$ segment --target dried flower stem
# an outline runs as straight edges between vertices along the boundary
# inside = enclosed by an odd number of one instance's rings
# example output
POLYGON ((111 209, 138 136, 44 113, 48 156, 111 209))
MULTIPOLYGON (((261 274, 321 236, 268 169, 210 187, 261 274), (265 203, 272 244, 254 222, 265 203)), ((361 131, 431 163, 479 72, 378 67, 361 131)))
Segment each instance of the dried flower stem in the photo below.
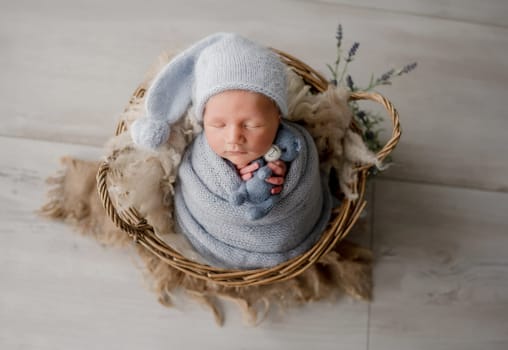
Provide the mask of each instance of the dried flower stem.
MULTIPOLYGON (((356 85, 351 75, 346 75, 349 63, 353 61, 359 47, 359 42, 354 42, 349 51, 347 57, 344 57, 344 64, 340 67, 343 52, 341 48, 343 35, 342 31, 342 27, 339 23, 336 33, 337 47, 337 56, 333 66, 327 63, 327 66, 331 73, 332 78, 330 82, 336 86, 344 86, 348 88, 352 91, 362 90, 363 91, 371 91, 379 86, 392 84, 391 79, 394 77, 403 75, 409 73, 417 67, 417 63, 415 62, 406 65, 398 69, 391 69, 386 72, 376 79, 373 73, 366 88, 361 88, 356 85), (347 77, 345 82, 344 80, 345 75, 347 77)), ((360 109, 359 103, 355 101, 350 103, 355 120, 357 121, 362 130, 362 134, 363 138, 371 151, 376 152, 382 148, 382 144, 379 140, 379 136, 383 129, 378 127, 384 118, 372 112, 360 109)), ((390 162, 392 157, 388 157, 384 162, 390 162)), ((372 169, 371 173, 375 176, 376 170, 372 169)))

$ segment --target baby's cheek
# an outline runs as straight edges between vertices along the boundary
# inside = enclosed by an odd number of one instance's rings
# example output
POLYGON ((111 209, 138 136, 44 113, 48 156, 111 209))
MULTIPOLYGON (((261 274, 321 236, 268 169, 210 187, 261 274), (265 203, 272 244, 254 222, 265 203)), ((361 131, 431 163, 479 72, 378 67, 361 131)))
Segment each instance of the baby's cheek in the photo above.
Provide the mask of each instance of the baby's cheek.
POLYGON ((220 138, 214 137, 214 136, 209 134, 205 134, 205 137, 208 143, 211 148, 215 153, 220 154, 223 152, 223 142, 221 142, 220 138))

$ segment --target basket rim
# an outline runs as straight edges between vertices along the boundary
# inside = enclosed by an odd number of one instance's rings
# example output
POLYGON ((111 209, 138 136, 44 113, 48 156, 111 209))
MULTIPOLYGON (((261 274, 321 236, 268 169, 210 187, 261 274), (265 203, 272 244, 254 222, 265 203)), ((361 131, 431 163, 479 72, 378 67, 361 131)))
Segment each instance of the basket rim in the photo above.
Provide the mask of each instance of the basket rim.
MULTIPOLYGON (((235 287, 262 285, 285 280, 292 278, 302 273, 328 252, 347 235, 365 207, 368 202, 364 201, 368 171, 372 164, 360 166, 354 169, 358 172, 358 180, 353 186, 353 190, 357 195, 357 199, 353 200, 344 199, 339 208, 335 208, 327 228, 316 243, 306 252, 294 258, 272 267, 246 270, 239 270, 220 268, 191 261, 164 242, 135 208, 130 208, 121 214, 117 211, 110 198, 107 183, 107 177, 110 167, 107 159, 101 162, 97 175, 97 187, 99 196, 108 216, 118 228, 125 232, 132 238, 134 243, 142 246, 166 263, 176 269, 200 279, 209 281, 221 285, 235 287)), ((380 163, 393 151, 400 139, 401 131, 398 113, 390 101, 379 93, 357 91, 350 94, 349 101, 370 100, 379 103, 384 106, 391 118, 393 127, 392 136, 382 149, 375 155, 380 163)), ((271 48, 281 59, 285 63, 303 78, 305 82, 313 87, 319 92, 325 91, 328 86, 327 80, 315 70, 300 60, 282 51, 271 48)), ((129 105, 135 99, 143 98, 147 88, 141 84, 134 92, 130 100, 129 105)), ((122 120, 117 124, 116 135, 127 131, 126 123, 122 120)), ((350 129, 356 126, 352 123, 350 129)))

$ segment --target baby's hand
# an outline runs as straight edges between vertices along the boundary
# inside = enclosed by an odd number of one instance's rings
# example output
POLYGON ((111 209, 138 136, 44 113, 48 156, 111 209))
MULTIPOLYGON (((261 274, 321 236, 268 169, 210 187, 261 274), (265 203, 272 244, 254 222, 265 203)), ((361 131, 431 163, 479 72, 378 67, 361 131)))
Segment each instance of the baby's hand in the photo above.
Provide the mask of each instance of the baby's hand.
MULTIPOLYGON (((287 171, 286 163, 280 160, 276 160, 278 161, 269 162, 268 166, 272 171, 274 176, 272 176, 265 181, 275 186, 271 190, 271 194, 279 194, 282 190, 282 186, 284 182, 284 178, 287 171)), ((259 163, 255 162, 245 166, 237 168, 241 177, 243 181, 246 181, 253 177, 253 172, 259 168, 259 163)))
POLYGON ((239 173, 242 180, 245 181, 249 180, 253 176, 253 172, 259 168, 259 164, 258 162, 254 162, 252 163, 242 167, 237 167, 237 169, 239 173))
POLYGON ((268 167, 272 170, 274 176, 267 179, 266 182, 275 185, 270 192, 273 194, 277 194, 281 192, 287 170, 286 162, 279 160, 267 163, 268 167))

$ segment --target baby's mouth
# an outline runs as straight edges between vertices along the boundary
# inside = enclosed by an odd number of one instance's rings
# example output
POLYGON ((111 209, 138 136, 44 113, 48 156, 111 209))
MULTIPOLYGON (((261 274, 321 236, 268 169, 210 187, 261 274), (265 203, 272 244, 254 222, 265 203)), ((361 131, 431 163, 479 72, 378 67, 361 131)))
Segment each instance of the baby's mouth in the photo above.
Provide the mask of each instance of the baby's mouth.
POLYGON ((231 155, 235 155, 244 154, 248 152, 242 147, 238 145, 229 145, 229 147, 226 147, 225 152, 227 154, 231 155))

